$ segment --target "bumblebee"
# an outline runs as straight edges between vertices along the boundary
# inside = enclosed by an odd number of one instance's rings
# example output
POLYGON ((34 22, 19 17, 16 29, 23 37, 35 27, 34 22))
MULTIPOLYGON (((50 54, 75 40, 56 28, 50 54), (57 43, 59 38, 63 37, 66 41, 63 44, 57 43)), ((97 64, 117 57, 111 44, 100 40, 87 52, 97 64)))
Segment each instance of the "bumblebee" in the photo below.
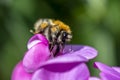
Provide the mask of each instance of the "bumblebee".
POLYGON ((53 56, 55 56, 59 53, 61 53, 64 47, 66 42, 69 42, 72 38, 72 36, 71 31, 69 26, 65 24, 61 21, 60 20, 46 19, 39 19, 34 25, 34 31, 30 31, 35 34, 36 34, 40 33, 38 34, 43 34, 47 39, 49 42, 49 48, 53 56))

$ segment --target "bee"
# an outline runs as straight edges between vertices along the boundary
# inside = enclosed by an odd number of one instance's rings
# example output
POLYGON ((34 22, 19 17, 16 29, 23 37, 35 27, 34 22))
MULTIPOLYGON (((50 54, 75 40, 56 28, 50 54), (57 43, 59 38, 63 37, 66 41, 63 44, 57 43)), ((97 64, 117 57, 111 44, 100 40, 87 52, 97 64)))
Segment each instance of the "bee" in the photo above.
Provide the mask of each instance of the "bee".
POLYGON ((60 20, 46 19, 39 19, 34 25, 34 31, 30 31, 35 34, 41 34, 45 36, 49 42, 49 47, 50 51, 54 57, 55 56, 57 55, 57 54, 62 52, 66 43, 70 41, 72 38, 71 30, 69 26, 65 24, 61 21, 60 20))

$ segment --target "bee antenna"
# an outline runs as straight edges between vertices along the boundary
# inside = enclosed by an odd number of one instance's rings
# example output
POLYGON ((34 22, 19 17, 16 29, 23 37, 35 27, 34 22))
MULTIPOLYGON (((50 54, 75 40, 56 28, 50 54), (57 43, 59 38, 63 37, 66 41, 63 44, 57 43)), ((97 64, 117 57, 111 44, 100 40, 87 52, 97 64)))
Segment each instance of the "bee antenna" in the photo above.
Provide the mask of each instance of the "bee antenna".
POLYGON ((36 33, 34 31, 30 29, 30 32, 34 34, 36 33))

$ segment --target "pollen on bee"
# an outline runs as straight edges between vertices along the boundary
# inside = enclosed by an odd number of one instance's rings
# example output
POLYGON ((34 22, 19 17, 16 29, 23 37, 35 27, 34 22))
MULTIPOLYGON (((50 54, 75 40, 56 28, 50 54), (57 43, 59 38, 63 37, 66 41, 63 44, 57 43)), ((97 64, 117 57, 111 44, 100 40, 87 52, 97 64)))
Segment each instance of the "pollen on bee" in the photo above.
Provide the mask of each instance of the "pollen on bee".
POLYGON ((47 27, 48 24, 46 23, 42 23, 41 26, 41 28, 45 29, 43 28, 47 27))
POLYGON ((60 28, 61 29, 62 29, 68 32, 69 33, 71 33, 70 27, 62 22, 58 20, 57 20, 53 22, 55 23, 53 24, 57 24, 60 28))
POLYGON ((56 27, 52 27, 51 30, 53 32, 57 31, 56 27))

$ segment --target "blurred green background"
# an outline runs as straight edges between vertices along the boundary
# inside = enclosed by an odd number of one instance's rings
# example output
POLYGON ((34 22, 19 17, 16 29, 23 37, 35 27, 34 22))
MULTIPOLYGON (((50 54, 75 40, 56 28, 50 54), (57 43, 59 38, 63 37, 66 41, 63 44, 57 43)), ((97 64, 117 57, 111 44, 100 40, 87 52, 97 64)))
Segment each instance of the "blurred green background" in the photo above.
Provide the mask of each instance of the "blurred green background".
MULTIPOLYGON (((10 77, 13 69, 17 62, 21 60, 24 54, 27 50, 26 46, 28 39, 33 35, 28 31, 33 28, 34 23, 40 18, 49 18, 58 19, 64 22, 70 26, 72 30, 73 34, 73 38, 71 42, 71 44, 79 44, 92 46, 96 48, 99 52, 99 54, 95 60, 92 61, 100 61, 112 66, 120 66, 120 0, 0 0, 0 51, 0 80, 10 80, 10 77)), ((94 74, 96 73, 94 69, 91 69, 92 75, 96 75, 94 74)))

